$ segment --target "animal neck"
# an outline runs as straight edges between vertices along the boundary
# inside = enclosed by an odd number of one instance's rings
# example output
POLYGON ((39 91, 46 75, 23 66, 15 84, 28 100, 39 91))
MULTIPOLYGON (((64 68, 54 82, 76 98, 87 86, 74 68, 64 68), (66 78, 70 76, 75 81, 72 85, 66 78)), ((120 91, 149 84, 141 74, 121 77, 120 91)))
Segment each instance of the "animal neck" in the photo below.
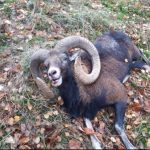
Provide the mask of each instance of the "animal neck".
POLYGON ((64 107, 65 107, 67 112, 71 114, 72 116, 76 117, 80 115, 79 113, 81 112, 78 110, 79 108, 80 99, 79 92, 75 78, 73 74, 73 71, 71 70, 67 72, 67 76, 63 79, 63 83, 62 86, 59 87, 59 88, 60 95, 64 101, 64 107))

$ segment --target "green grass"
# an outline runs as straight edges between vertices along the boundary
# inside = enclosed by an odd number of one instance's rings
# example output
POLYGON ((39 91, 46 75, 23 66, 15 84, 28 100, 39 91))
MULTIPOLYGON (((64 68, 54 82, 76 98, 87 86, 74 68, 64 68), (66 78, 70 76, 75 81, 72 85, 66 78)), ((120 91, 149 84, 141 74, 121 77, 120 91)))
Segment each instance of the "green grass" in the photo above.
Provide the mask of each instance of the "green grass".
MULTIPOLYGON (((112 28, 118 30, 122 30, 126 32, 132 39, 134 34, 138 37, 139 41, 134 41, 138 47, 144 49, 144 54, 150 59, 150 52, 148 49, 150 48, 149 41, 149 37, 148 31, 140 27, 140 28, 136 25, 147 24, 150 16, 148 11, 144 9, 146 7, 143 3, 141 7, 134 7, 137 1, 139 4, 139 0, 124 1, 122 0, 117 1, 115 0, 101 0, 97 1, 87 0, 74 1, 70 0, 64 0, 54 1, 44 0, 45 4, 43 7, 37 7, 33 16, 29 16, 32 14, 32 9, 29 10, 26 5, 19 4, 19 1, 13 0, 6 0, 0 7, 1 12, 3 15, 6 14, 7 19, 11 19, 12 11, 11 4, 15 2, 19 9, 24 9, 28 11, 28 16, 22 21, 21 19, 20 23, 24 25, 32 23, 33 31, 24 32, 32 34, 32 39, 28 41, 28 39, 20 42, 18 38, 14 36, 12 39, 4 34, 0 34, 0 52, 4 52, 7 48, 12 51, 11 61, 5 62, 10 63, 15 63, 16 58, 12 58, 13 57, 19 56, 20 60, 19 62, 21 65, 23 73, 23 81, 19 84, 17 88, 24 86, 23 90, 20 94, 18 90, 9 96, 11 97, 3 101, 12 102, 16 106, 13 110, 13 115, 18 115, 22 117, 22 118, 18 124, 31 122, 33 125, 36 121, 36 115, 40 116, 42 123, 46 121, 50 123, 55 123, 57 127, 61 124, 62 125, 65 123, 69 124, 74 127, 76 127, 76 124, 72 124, 69 116, 64 113, 60 113, 57 115, 53 115, 46 119, 44 118, 44 114, 50 111, 54 111, 58 108, 57 104, 53 105, 50 105, 49 102, 42 97, 34 82, 35 81, 29 81, 31 74, 29 68, 30 60, 31 56, 34 51, 34 47, 43 47, 46 41, 48 43, 45 47, 49 48, 53 47, 58 40, 62 37, 66 37, 72 35, 79 34, 90 39, 91 41, 95 41, 96 37, 104 32, 108 31, 112 28), (40 31, 46 31, 47 35, 45 36, 37 36, 36 33, 40 31), (21 45, 23 48, 22 52, 18 52, 15 47, 19 47, 21 45), (54 32, 53 26, 56 30, 58 25, 58 31, 55 33, 57 38, 53 37, 54 32), (28 101, 33 107, 31 111, 27 107, 28 101), (99 8, 95 8, 92 4, 96 4, 99 8), (17 109, 18 104, 21 108, 17 109), (9 40, 11 44, 7 44, 9 40), (128 17, 128 20, 123 18, 128 17), (48 35, 52 37, 48 38, 48 35), (26 46, 22 46, 23 43, 26 46)), ((136 127, 135 132, 138 132, 138 138, 134 141, 137 141, 136 146, 138 147, 142 143, 146 149, 146 138, 150 136, 149 133, 149 123, 142 123, 136 127)), ((114 129, 108 120, 110 120, 109 113, 105 112, 105 115, 99 116, 99 120, 105 121, 107 127, 106 134, 102 136, 108 142, 110 138, 105 136, 107 135, 111 136, 112 133, 114 133, 114 129)), ((55 147, 68 148, 68 143, 71 138, 78 138, 72 134, 69 138, 65 136, 65 132, 72 132, 68 129, 63 129, 60 134, 61 138, 61 142, 57 143, 55 147)), ((0 137, 0 149, 10 148, 10 145, 6 144, 4 139, 9 135, 14 135, 10 132, 5 133, 3 137, 0 137)), ((86 135, 81 134, 84 138, 84 142, 82 144, 86 145, 88 149, 91 145, 89 140, 86 135)), ((15 85, 17 80, 21 80, 18 76, 19 73, 11 76, 8 80, 14 81, 15 85)), ((45 148, 47 148, 45 141, 45 134, 41 135, 38 133, 45 148)), ((142 73, 138 76, 145 80, 149 80, 150 79, 148 75, 142 73)), ((139 85, 134 81, 130 82, 130 87, 138 88, 139 85)), ((4 130, 10 126, 3 124, 5 125, 0 125, 0 130, 4 130)), ((15 29, 16 33, 16 35, 19 31, 15 29)), ((148 117, 144 119, 149 120, 148 117)), ((41 125, 39 128, 43 127, 41 125)), ((102 143, 107 145, 107 143, 102 143)))
POLYGON ((147 122, 141 122, 140 125, 134 130, 138 133, 138 137, 136 138, 139 145, 140 144, 142 143, 146 148, 146 142, 147 138, 150 138, 150 124, 147 122))
POLYGON ((12 12, 12 10, 10 6, 12 4, 17 1, 15 0, 4 0, 4 1, 1 5, 0 3, 0 8, 2 13, 6 15, 4 16, 10 17, 12 12))
POLYGON ((150 17, 150 13, 149 11, 145 11, 141 9, 140 4, 141 6, 141 2, 138 0, 128 1, 118 0, 120 1, 108 0, 101 0, 102 4, 108 8, 112 11, 117 12, 119 15, 118 19, 124 19, 122 18, 126 15, 127 16, 132 16, 134 14, 141 16, 139 17, 143 17, 145 18, 150 17), (136 8, 136 4, 139 4, 139 7, 136 8))

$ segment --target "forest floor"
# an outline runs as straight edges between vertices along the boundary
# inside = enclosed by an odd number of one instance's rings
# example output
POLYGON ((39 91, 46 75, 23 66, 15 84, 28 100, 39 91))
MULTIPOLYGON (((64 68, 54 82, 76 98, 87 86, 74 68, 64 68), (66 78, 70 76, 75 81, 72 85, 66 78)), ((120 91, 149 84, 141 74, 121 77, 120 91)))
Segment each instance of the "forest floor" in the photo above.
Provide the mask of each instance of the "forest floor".
MULTIPOLYGON (((63 103, 60 97, 52 104, 42 96, 33 81, 29 68, 30 56, 37 48, 50 48, 54 46, 57 41, 70 35, 81 35, 94 42, 97 36, 112 29, 125 31, 131 37, 134 42, 144 53, 150 59, 150 2, 146 0, 76 0, 0 0, 0 149, 12 148, 29 149, 38 148, 42 149, 57 148, 92 148, 89 137, 90 131, 85 128, 82 118, 72 119, 60 108, 63 103)), ((143 70, 134 70, 130 78, 125 84, 129 97, 129 103, 125 119, 125 127, 128 137, 137 148, 150 148, 150 75, 143 70)), ((92 122, 97 136, 105 148, 114 148, 120 149, 125 148, 114 128, 114 114, 111 108, 107 108, 100 111, 92 122)))

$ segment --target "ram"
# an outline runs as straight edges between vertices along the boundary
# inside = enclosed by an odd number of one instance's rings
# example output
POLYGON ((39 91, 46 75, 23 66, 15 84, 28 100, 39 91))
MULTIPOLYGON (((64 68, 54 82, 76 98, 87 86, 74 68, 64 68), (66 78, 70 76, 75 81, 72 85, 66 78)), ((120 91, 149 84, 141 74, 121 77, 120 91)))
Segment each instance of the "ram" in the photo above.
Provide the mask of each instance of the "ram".
MULTIPOLYGON (((115 128, 121 138, 127 149, 136 149, 129 140, 124 130, 124 118, 125 112, 127 105, 127 101, 128 97, 124 85, 122 84, 130 73, 131 69, 135 67, 140 68, 145 68, 149 69, 148 60, 146 60, 140 50, 134 45, 129 37, 125 33, 118 31, 112 31, 103 34, 103 35, 97 38, 95 44, 93 44, 88 40, 82 37, 78 36, 73 36, 67 37, 59 41, 56 45, 53 50, 40 50, 33 54, 30 67, 32 75, 36 82, 38 86, 44 94, 51 98, 55 96, 55 94, 52 89, 49 89, 46 84, 41 78, 39 68, 40 64, 43 63, 47 66, 48 70, 48 76, 51 82, 52 86, 57 87, 60 95, 64 101, 64 106, 69 114, 74 117, 78 117, 80 116, 84 118, 87 127, 93 129, 90 120, 94 118, 97 112, 102 108, 110 106, 114 107, 115 111, 115 128), (73 55, 70 50, 75 48, 83 49, 78 51, 75 49, 73 55)), ((101 148, 101 144, 95 135, 91 135, 92 144, 94 148, 101 148)))

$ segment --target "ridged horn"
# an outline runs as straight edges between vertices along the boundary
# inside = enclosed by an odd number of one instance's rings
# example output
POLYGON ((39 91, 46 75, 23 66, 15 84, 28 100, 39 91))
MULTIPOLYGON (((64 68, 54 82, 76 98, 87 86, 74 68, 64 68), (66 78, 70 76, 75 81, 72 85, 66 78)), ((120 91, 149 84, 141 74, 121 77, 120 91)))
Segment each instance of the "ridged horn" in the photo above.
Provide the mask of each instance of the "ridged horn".
POLYGON ((101 68, 100 58, 98 52, 96 48, 88 39, 78 36, 69 36, 59 41, 56 45, 54 49, 57 51, 62 52, 64 52, 74 48, 80 48, 84 50, 91 56, 92 64, 92 69, 91 73, 88 74, 83 71, 81 64, 80 58, 77 58, 75 61, 74 67, 75 75, 83 84, 87 85, 92 83, 96 81, 99 76, 101 68))
POLYGON ((36 83, 38 87, 41 91, 44 97, 49 98, 54 98, 55 96, 54 91, 53 93, 52 88, 50 91, 50 88, 46 85, 45 81, 41 79, 40 74, 40 69, 39 71, 40 64, 44 62, 48 56, 49 55, 49 51, 47 50, 41 49, 37 51, 31 56, 30 70, 34 80, 35 80, 36 83))

